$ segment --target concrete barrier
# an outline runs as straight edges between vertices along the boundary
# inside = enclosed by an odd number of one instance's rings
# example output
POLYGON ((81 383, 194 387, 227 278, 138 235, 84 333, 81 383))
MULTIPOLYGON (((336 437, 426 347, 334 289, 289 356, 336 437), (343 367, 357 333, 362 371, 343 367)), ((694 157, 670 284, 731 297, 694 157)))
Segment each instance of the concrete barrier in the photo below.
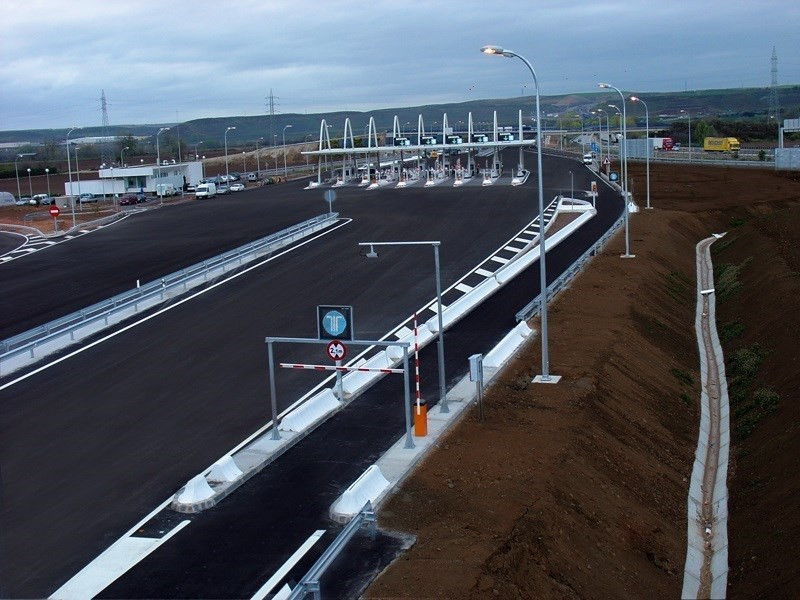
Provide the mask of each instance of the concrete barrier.
POLYGON ((484 357, 483 362, 484 367, 495 368, 501 367, 519 348, 530 335, 532 331, 525 322, 521 322, 513 329, 484 357))
POLYGON ((390 485, 389 481, 385 478, 377 465, 372 465, 352 484, 348 487, 342 495, 332 506, 330 510, 330 517, 337 522, 346 522, 360 511, 367 501, 374 502, 390 485))
POLYGON ((214 464, 207 478, 208 481, 219 482, 232 482, 242 476, 242 472, 235 463, 230 455, 226 455, 214 464))
POLYGON ((200 474, 191 479, 186 485, 181 493, 177 496, 176 503, 184 505, 193 505, 210 499, 214 495, 214 491, 209 484, 204 476, 200 474))
POLYGON ((309 399, 282 419, 279 426, 279 430, 300 433, 331 412, 339 408, 340 404, 331 389, 326 388, 309 399))

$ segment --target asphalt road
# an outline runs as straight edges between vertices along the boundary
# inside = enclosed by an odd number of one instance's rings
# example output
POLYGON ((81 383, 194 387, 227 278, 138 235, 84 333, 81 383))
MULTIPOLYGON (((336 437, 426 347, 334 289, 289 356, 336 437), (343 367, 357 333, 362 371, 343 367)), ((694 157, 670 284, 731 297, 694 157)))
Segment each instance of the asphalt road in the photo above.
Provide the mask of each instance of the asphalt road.
POLYGON ((306 181, 257 188, 208 200, 192 201, 133 214, 121 222, 7 263, 0 265, 0 287, 4 292, 0 297, 0 339, 4 339, 135 287, 137 279, 148 282, 325 212, 328 207, 320 192, 303 191, 306 181))
MULTIPOLYGON (((339 532, 328 519, 328 509, 345 488, 403 434, 402 379, 386 377, 212 510, 191 517, 191 524, 107 588, 99 597, 110 598, 250 598, 315 529, 327 530, 325 535, 297 566, 288 573, 277 589, 286 581, 298 580, 339 532)), ((538 290, 538 262, 511 282, 446 333, 446 362, 450 384, 466 375, 468 355, 486 352, 515 324, 514 315, 538 290)), ((600 213, 576 233, 571 243, 561 244, 548 253, 548 282, 552 281, 612 224, 621 211, 621 200, 603 193, 598 203, 600 213)), ((361 568, 373 568, 365 558, 363 545, 356 545, 345 553, 340 571, 323 582, 324 597, 329 597, 331 586, 352 578, 361 568)), ((423 390, 435 390, 427 398, 435 402, 438 372, 435 344, 421 351, 421 384, 423 390)), ((379 540, 370 559, 377 562, 397 549, 385 540, 379 540)))
MULTIPOLYGON (((378 261, 358 257, 358 240, 442 239, 443 286, 451 284, 535 216, 533 181, 523 187, 362 191, 340 188, 335 208, 353 222, 255 270, 0 392, 0 595, 38 596, 50 593, 175 490, 269 419, 264 335, 314 336, 314 306, 325 303, 354 304, 358 336, 365 338, 380 336, 433 296, 433 263, 430 248, 387 248, 378 261)), ((218 235, 231 244, 234 218, 196 203, 154 211, 120 225, 119 237, 130 247, 148 248, 152 273, 174 271, 176 258, 192 254, 187 264, 208 256, 192 246, 192 240, 208 249, 216 246, 205 238, 218 235), (174 252, 151 248, 140 240, 163 240, 174 252), (181 219, 170 217, 170 211, 181 212, 181 219), (170 218, 171 230, 159 220, 170 218)), ((85 265, 95 276, 85 278, 89 286, 100 273, 112 273, 120 266, 113 227, 39 253, 55 263, 64 262, 82 279, 76 256, 93 256, 85 265)), ((280 405, 287 406, 319 379, 319 375, 293 372, 279 375, 280 405)), ((297 204, 297 213, 318 214, 321 193, 307 191, 294 200, 274 200, 297 204)), ((563 160, 548 159, 546 183, 568 180, 563 160)), ((316 359, 308 349, 284 346, 280 360, 316 359)), ((251 218, 239 217, 255 238, 268 233, 266 225, 258 232, 251 218)), ((39 313, 53 311, 54 298, 46 296, 39 313)), ((267 223, 275 211, 264 201, 263 218, 267 223)), ((567 166, 584 171, 576 162, 567 166)))
POLYGON ((25 243, 25 237, 17 234, 6 232, 0 232, 0 256, 15 249, 25 243))

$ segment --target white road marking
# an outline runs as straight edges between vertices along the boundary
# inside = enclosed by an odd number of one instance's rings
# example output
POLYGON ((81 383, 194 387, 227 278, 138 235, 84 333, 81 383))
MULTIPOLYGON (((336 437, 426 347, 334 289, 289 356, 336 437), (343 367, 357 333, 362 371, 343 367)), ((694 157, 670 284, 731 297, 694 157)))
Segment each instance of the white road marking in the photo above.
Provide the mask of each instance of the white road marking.
POLYGON ((480 275, 484 277, 490 277, 494 275, 494 273, 489 271, 482 268, 479 268, 474 271, 474 273, 480 275))
POLYGON ((519 237, 513 239, 516 241, 522 243, 527 244, 531 242, 533 238, 530 239, 519 237))
POLYGON ((463 283, 460 283, 455 286, 455 290, 456 289, 462 292, 467 293, 473 289, 473 287, 463 283))
POLYGON ((263 600, 272 590, 288 573, 321 537, 325 534, 325 530, 316 530, 289 558, 252 597, 252 600, 263 600))
POLYGON ((133 536, 129 534, 118 540, 50 596, 60 600, 93 598, 117 579, 192 522, 185 519, 162 538, 152 538, 133 536))
POLYGON ((510 245, 505 247, 502 249, 516 253, 520 252, 523 249, 513 246, 510 245))
POLYGON ((490 260, 503 264, 508 263, 510 259, 503 258, 498 256, 492 256, 490 260))

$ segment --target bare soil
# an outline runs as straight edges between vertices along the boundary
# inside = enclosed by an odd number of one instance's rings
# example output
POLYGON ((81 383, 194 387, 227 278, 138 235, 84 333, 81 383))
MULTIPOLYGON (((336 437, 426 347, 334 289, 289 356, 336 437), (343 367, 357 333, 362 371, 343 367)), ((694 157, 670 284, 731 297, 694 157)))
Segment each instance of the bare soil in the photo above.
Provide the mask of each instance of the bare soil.
MULTIPOLYGON (((776 410, 756 407, 763 415, 747 438, 736 429, 746 418, 733 418, 730 519, 730 597, 800 597, 798 534, 800 515, 794 508, 798 481, 798 340, 800 181, 768 171, 653 164, 651 168, 651 202, 657 209, 634 214, 631 223, 633 260, 620 260, 625 241, 619 234, 564 293, 555 299, 549 316, 551 372, 564 376, 559 385, 531 385, 530 378, 541 370, 538 338, 526 346, 486 394, 484 424, 473 409, 386 503, 379 514, 380 526, 415 534, 417 542, 367 589, 366 598, 680 598, 685 555, 687 498, 699 417, 699 365, 694 331, 695 243, 713 232, 734 229, 726 240, 736 239, 715 256, 715 263, 738 263, 753 257, 739 272, 739 286, 718 306, 719 326, 739 319, 745 332, 725 345, 727 363, 734 350, 760 342, 768 351, 750 392, 769 384, 780 397, 776 410)), ((644 205, 644 165, 630 166, 638 204, 644 205)))

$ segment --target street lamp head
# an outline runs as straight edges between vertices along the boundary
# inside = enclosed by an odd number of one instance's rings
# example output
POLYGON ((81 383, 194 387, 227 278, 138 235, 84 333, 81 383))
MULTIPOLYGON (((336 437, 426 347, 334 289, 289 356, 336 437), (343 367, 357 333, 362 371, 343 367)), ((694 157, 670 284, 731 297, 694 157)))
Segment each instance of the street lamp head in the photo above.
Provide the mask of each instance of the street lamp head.
POLYGON ((503 48, 499 46, 493 45, 486 45, 481 47, 480 51, 486 54, 490 54, 503 55, 503 48))
POLYGON ((611 87, 610 84, 606 83, 598 83, 598 87, 607 89, 611 87))
POLYGON ((641 99, 637 97, 632 95, 633 96, 630 96, 629 100, 634 102, 638 101, 641 101, 641 99))
POLYGON ((162 127, 164 128, 160 128, 159 133, 164 131, 168 131, 171 129, 168 127, 162 127))

